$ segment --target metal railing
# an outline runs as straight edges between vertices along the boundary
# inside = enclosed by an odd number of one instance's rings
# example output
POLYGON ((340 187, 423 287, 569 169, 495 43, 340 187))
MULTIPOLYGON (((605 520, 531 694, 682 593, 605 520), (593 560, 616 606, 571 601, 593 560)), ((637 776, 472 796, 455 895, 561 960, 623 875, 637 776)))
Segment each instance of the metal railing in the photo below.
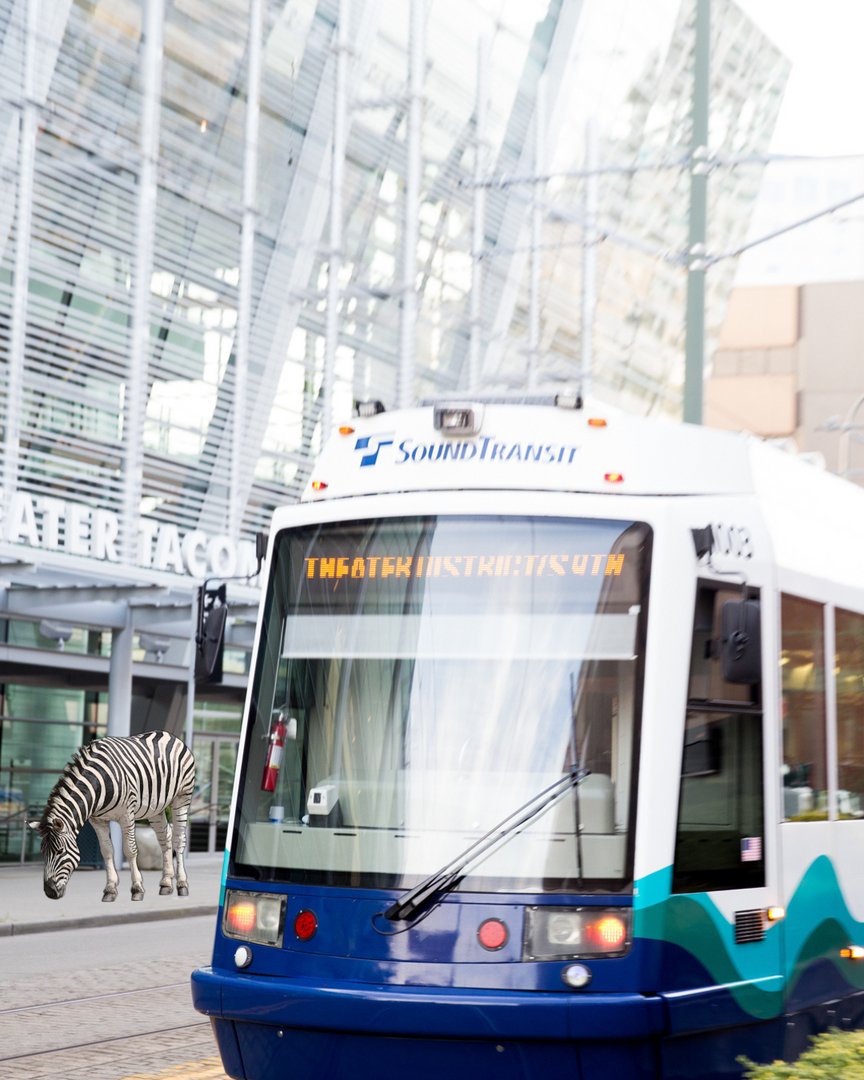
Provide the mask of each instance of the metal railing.
MULTIPOLYGON (((31 818, 31 813, 25 808, 0 816, 0 838, 5 834, 6 843, 5 848, 7 854, 11 848, 10 839, 13 835, 13 828, 20 819, 21 837, 20 851, 18 861, 22 864, 26 862, 29 851, 28 846, 30 842, 30 831, 27 823, 31 818)), ((0 841, 0 866, 4 860, 10 863, 10 859, 2 860, 2 841, 0 841)))

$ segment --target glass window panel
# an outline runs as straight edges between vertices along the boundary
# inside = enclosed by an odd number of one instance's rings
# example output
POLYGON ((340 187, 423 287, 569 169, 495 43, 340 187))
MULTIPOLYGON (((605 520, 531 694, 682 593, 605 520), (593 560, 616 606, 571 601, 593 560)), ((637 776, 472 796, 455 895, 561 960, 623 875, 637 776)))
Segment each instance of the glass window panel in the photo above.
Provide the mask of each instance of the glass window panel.
POLYGON ((236 851, 240 871, 278 880, 396 886, 416 883, 563 775, 575 763, 592 774, 466 875, 463 888, 557 890, 576 887, 593 891, 629 889, 628 844, 639 707, 639 651, 644 629, 649 531, 637 522, 509 518, 391 519, 312 526, 279 535, 256 675, 236 851), (269 806, 284 807, 284 824, 274 830, 269 806))
POLYGON ((674 892, 706 891, 760 886, 764 884, 763 816, 762 715, 694 711, 688 715, 686 723, 673 882, 674 892))
POLYGON ((750 702, 755 700, 756 687, 748 684, 728 682, 724 677, 720 656, 723 605, 727 602, 735 602, 741 599, 741 589, 716 589, 701 588, 697 599, 688 697, 693 701, 704 700, 750 702))
MULTIPOLYGON (((763 886, 764 882, 764 813, 761 684, 729 683, 723 676, 722 654, 724 605, 742 601, 741 589, 725 589, 705 583, 699 586, 695 608, 689 687, 689 709, 685 723, 673 882, 673 891, 686 892, 763 886)), ((748 598, 758 604, 756 596, 748 598)))
POLYGON ((838 797, 838 816, 844 818, 864 816, 864 698, 864 615, 837 609, 835 616, 836 649, 835 658, 835 678, 837 709, 838 797))
POLYGON ((802 821, 827 819, 826 724, 824 638, 824 610, 821 604, 784 594, 781 599, 781 668, 782 676, 784 813, 786 820, 802 821))

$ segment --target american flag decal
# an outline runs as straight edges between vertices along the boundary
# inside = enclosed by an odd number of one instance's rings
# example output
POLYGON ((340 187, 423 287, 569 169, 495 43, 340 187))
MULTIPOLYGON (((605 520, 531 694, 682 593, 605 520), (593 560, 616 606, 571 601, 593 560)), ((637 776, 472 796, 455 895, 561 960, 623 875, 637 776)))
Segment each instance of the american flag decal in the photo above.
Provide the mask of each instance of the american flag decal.
POLYGON ((749 862, 760 861, 762 858, 762 837, 745 837, 741 839, 741 862, 749 862))

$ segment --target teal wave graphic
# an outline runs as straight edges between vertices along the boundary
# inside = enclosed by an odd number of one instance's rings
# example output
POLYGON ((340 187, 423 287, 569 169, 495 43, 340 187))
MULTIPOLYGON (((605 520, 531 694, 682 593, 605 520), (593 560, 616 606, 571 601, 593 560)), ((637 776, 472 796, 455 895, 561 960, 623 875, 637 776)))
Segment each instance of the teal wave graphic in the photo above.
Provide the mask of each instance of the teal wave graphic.
POLYGON ((788 905, 785 919, 767 927, 764 941, 737 946, 734 929, 707 894, 670 895, 671 867, 639 880, 634 900, 634 937, 672 944, 687 952, 708 971, 717 986, 725 988, 744 1011, 755 1018, 766 1019, 782 1014, 784 998, 792 994, 814 964, 828 961, 835 968, 839 981, 864 990, 864 961, 855 962, 841 957, 840 950, 851 943, 864 944, 864 924, 851 916, 831 860, 821 855, 808 867, 788 905))

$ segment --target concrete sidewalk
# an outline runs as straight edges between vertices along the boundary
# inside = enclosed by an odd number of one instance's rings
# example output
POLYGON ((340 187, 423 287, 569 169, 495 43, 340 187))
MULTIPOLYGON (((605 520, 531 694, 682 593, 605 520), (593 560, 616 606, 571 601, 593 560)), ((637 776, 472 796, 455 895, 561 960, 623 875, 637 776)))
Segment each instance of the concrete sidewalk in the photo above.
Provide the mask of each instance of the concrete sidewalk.
POLYGON ((118 921, 146 921, 170 918, 216 914, 222 877, 223 854, 192 853, 186 856, 189 896, 159 896, 160 871, 142 871, 145 890, 144 900, 132 902, 130 877, 127 867, 120 872, 120 882, 117 899, 112 903, 103 903, 101 899, 106 880, 104 870, 80 868, 73 873, 62 900, 49 900, 43 892, 43 863, 0 865, 0 937, 84 927, 99 926, 118 921))

